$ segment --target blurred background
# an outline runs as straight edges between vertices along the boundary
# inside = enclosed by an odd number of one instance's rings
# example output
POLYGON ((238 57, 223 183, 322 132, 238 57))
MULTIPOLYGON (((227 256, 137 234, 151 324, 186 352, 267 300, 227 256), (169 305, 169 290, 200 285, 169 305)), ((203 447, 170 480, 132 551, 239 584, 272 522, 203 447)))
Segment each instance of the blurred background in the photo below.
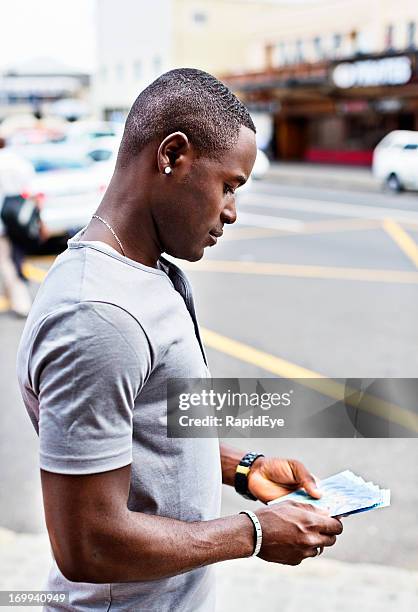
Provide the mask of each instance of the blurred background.
MULTIPOLYGON (((100 202, 112 174, 126 114, 140 90, 166 70, 184 65, 207 70, 223 80, 248 105, 257 127, 258 155, 252 179, 238 197, 238 220, 200 263, 180 262, 192 280, 212 374, 216 377, 298 377, 323 375, 347 378, 418 377, 418 5, 416 0, 180 0, 38 0, 6 0, 1 3, 0 76, 0 184, 0 198, 13 194, 39 208, 43 228, 42 243, 16 252, 6 237, 2 237, 15 271, 0 265, 0 588, 41 588, 50 560, 42 508, 37 439, 21 402, 15 376, 15 355, 26 311, 55 256, 66 247, 66 239, 86 224, 100 202), (27 169, 12 194, 5 178, 23 160, 27 169)), ((219 610, 299 610, 303 604, 317 610, 410 611, 418 607, 417 444, 411 439, 233 440, 242 449, 300 458, 321 478, 347 468, 392 490, 392 508, 347 518, 342 538, 322 559, 310 560, 293 569, 244 560, 219 565, 219 610)), ((231 490, 224 491, 223 512, 228 515, 246 506, 231 490)))

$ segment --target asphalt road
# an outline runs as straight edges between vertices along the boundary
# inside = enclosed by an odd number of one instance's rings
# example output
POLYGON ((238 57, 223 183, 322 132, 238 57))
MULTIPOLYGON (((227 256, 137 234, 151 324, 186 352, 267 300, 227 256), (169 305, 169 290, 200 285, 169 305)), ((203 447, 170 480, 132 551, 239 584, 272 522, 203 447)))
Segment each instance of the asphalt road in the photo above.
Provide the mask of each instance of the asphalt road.
MULTIPOLYGON (((217 246, 208 250, 203 262, 185 265, 194 287, 200 323, 204 330, 212 376, 260 377, 285 376, 299 367, 324 375, 345 378, 418 377, 418 322, 417 315, 418 281, 418 251, 413 241, 418 242, 418 196, 413 194, 398 196, 337 188, 282 186, 275 182, 263 182, 256 185, 239 200, 239 223, 227 229, 217 246)), ((393 500, 391 508, 346 519, 345 532, 337 546, 328 552, 329 557, 350 561, 382 563, 418 569, 416 509, 418 498, 417 476, 418 454, 415 439, 369 440, 362 439, 242 440, 233 441, 244 449, 253 448, 269 453, 300 458, 320 477, 348 468, 392 490, 393 500)), ((20 400, 14 373, 15 353, 23 323, 0 311, 0 394, 2 407, 0 414, 0 525, 19 531, 37 532, 44 529, 38 471, 37 439, 20 400)), ((223 513, 234 513, 245 505, 229 489, 224 496, 223 513)), ((48 259, 31 263, 30 276, 35 279, 51 263, 48 259)))

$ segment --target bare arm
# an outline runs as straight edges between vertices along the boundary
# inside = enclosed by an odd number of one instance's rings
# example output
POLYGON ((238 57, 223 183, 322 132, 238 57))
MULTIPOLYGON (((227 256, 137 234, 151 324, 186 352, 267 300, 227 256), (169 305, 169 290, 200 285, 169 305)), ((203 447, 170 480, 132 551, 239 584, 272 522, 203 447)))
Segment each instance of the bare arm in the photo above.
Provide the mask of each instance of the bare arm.
MULTIPOLYGON (((239 449, 233 448, 221 442, 220 447, 221 462, 222 476, 222 482, 227 485, 234 486, 235 472, 238 464, 245 454, 245 452, 239 449)), ((257 459, 253 464, 254 468, 257 465, 260 459, 257 459)))
POLYGON ((203 522, 188 522, 130 511, 127 507, 130 477, 130 465, 122 468, 98 474, 78 476, 62 475, 41 470, 41 475, 46 522, 55 558, 63 574, 70 580, 102 583, 152 580, 181 573, 216 562, 250 555, 253 548, 253 530, 251 524, 245 516, 239 515, 203 522))
MULTIPOLYGON (((130 465, 119 469, 98 474, 78 476, 64 475, 41 470, 41 475, 46 522, 54 555, 61 572, 70 580, 77 582, 103 583, 153 580, 178 574, 203 566, 225 560, 250 556, 254 546, 254 533, 251 521, 243 514, 202 522, 188 522, 130 511, 127 507, 130 478, 130 465)), ((342 529, 341 523, 310 506, 288 502, 256 510, 263 529, 263 545, 259 556, 269 561, 293 565, 300 563, 303 559, 317 554, 317 547, 331 546, 342 529)))

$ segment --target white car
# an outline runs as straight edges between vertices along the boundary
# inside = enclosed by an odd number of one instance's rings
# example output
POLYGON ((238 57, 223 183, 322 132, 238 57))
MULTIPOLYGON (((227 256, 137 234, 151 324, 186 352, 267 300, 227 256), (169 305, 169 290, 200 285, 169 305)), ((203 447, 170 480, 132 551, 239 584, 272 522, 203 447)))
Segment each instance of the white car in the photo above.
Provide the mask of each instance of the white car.
POLYGON ((105 121, 87 120, 83 120, 72 123, 68 126, 64 137, 62 141, 70 144, 94 142, 102 139, 115 138, 121 139, 123 131, 123 124, 105 121))
POLYGON ((243 186, 239 187, 236 193, 238 197, 251 191, 253 187, 253 181, 256 180, 257 181, 262 179, 268 171, 270 167, 270 162, 267 156, 261 149, 257 149, 257 154, 256 158, 251 174, 246 182, 243 186))
POLYGON ((270 162, 266 154, 261 149, 257 149, 257 154, 253 169, 251 175, 253 179, 258 180, 262 179, 268 171, 270 166, 270 162))
POLYGON ((112 139, 107 148, 84 145, 70 146, 66 144, 52 144, 36 146, 18 147, 16 151, 27 158, 33 164, 36 171, 36 175, 30 187, 27 197, 35 197, 41 205, 41 216, 51 237, 57 237, 73 233, 85 225, 97 208, 107 187, 113 172, 117 151, 116 144, 112 139))
POLYGON ((399 192, 405 190, 418 190, 418 131, 397 130, 388 134, 377 146, 374 151, 372 168, 373 174, 385 187, 394 192, 399 192))

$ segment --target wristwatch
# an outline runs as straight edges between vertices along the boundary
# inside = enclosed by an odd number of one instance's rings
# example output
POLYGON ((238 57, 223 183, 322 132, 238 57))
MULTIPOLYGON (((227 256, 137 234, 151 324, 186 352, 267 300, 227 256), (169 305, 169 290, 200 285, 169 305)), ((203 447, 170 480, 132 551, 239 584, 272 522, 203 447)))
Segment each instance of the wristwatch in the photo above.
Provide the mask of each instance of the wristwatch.
POLYGON ((236 492, 243 496, 244 498, 249 499, 254 501, 258 499, 253 495, 252 495, 248 489, 248 475, 252 465, 258 457, 264 457, 264 455, 260 453, 254 452, 248 452, 241 460, 237 466, 235 474, 234 484, 236 492))

